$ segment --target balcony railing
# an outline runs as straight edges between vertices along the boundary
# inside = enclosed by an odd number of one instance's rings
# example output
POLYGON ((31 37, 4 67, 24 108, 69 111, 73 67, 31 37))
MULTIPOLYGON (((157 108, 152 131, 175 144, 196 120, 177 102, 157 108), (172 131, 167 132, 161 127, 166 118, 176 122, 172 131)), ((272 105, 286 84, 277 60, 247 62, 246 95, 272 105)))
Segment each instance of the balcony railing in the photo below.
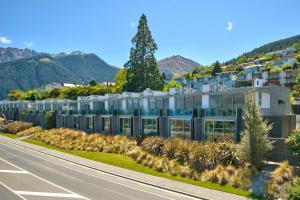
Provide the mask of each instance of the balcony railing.
POLYGON ((208 109, 203 109, 203 114, 204 116, 213 117, 218 117, 216 116, 225 117, 231 117, 236 116, 236 109, 224 109, 214 108, 210 108, 208 109))

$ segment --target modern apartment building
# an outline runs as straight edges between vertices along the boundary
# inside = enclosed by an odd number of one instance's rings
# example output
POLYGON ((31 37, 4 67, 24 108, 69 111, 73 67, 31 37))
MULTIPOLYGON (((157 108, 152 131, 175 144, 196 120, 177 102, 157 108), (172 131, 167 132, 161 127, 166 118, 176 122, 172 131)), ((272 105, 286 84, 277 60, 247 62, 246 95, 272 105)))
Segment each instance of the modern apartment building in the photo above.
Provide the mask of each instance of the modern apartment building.
MULTIPOLYGON (((250 93, 255 96, 255 101, 260 108, 264 116, 274 126, 269 136, 278 138, 285 137, 295 128, 295 115, 292 114, 290 103, 290 90, 284 87, 274 85, 264 86, 258 81, 261 79, 254 79, 252 85, 245 87, 223 87, 220 81, 213 84, 203 84, 200 90, 190 89, 192 88, 171 89, 170 92, 153 91, 148 89, 140 93, 135 93, 125 92, 121 94, 107 94, 104 96, 94 96, 80 97, 76 100, 54 100, 32 101, 0 101, 0 112, 4 114, 8 119, 28 121, 38 125, 46 125, 45 113, 53 110, 56 114, 56 126, 84 130, 88 132, 99 132, 111 134, 119 134, 131 136, 144 135, 159 135, 163 137, 182 137, 197 140, 228 140, 239 141, 241 132, 244 126, 243 114, 246 104, 246 96, 250 93)), ((237 83, 233 81, 233 86, 237 83)))

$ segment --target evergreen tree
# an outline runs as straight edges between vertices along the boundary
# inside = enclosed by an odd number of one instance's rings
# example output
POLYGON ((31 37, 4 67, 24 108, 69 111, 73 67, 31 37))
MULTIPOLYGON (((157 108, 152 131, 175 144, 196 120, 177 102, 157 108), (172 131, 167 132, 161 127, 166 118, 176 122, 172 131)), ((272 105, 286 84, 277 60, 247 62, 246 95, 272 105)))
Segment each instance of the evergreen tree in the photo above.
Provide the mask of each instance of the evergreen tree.
POLYGON ((253 95, 249 94, 247 98, 248 102, 247 103, 247 107, 244 115, 245 127, 244 131, 242 133, 242 139, 238 150, 239 158, 246 163, 249 163, 258 168, 260 168, 263 162, 266 158, 269 152, 272 148, 272 142, 268 139, 268 134, 272 127, 272 126, 267 124, 267 123, 263 118, 259 107, 255 104, 253 95))
POLYGON ((97 84, 96 79, 95 81, 94 79, 90 81, 89 84, 91 86, 96 86, 97 84))
POLYGON ((157 45, 152 37, 151 32, 147 24, 147 20, 144 14, 140 17, 137 33, 132 40, 132 44, 135 46, 131 48, 129 61, 125 64, 126 74, 126 83, 123 88, 128 91, 135 92, 140 92, 147 88, 155 90, 160 90, 163 88, 164 82, 163 76, 159 72, 154 54, 157 49, 157 45))
POLYGON ((222 72, 222 69, 220 64, 219 61, 216 61, 213 66, 212 76, 216 76, 216 74, 222 72))

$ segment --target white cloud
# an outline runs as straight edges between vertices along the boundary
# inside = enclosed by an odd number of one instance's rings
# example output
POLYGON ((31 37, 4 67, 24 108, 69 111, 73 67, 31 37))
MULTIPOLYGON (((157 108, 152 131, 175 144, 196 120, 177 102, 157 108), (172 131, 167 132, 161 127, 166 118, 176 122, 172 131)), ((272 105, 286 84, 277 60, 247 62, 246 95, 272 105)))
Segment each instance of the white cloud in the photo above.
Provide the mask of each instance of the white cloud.
POLYGON ((130 25, 131 27, 135 27, 137 25, 133 22, 131 22, 130 25))
POLYGON ((10 44, 13 42, 11 40, 4 36, 0 36, 0 44, 10 44))
POLYGON ((27 46, 25 47, 31 48, 34 44, 34 42, 32 41, 26 41, 23 43, 27 46))
POLYGON ((227 31, 231 31, 233 27, 233 23, 232 22, 228 22, 227 27, 227 31))

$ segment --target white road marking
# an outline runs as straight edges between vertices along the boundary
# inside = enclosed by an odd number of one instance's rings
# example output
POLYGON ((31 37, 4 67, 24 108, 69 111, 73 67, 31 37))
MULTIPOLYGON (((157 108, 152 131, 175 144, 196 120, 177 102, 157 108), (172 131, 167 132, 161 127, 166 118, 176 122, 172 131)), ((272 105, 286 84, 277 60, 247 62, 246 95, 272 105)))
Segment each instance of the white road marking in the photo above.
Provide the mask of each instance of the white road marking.
MULTIPOLYGON (((140 191, 157 196, 167 199, 174 200, 173 198, 172 198, 157 194, 153 192, 148 191, 131 186, 105 178, 85 172, 63 165, 57 163, 42 157, 37 157, 35 158, 41 159, 59 166, 84 174, 110 182, 124 186, 133 189, 140 191)), ((21 145, 20 145, 6 141, 7 142, 14 145, 27 150, 44 155, 51 158, 57 159, 61 161, 64 161, 70 164, 78 166, 82 168, 83 168, 97 172, 97 173, 107 175, 115 178, 119 178, 123 179, 125 178, 120 177, 93 169, 83 166, 77 164, 72 162, 55 157, 52 156, 44 153, 39 152, 39 151, 28 148, 21 145)), ((197 198, 178 193, 172 191, 168 191, 164 189, 155 187, 150 185, 142 184, 144 183, 138 183, 141 185, 146 186, 157 189, 158 190, 172 194, 176 196, 182 196, 186 198, 193 199, 200 199, 198 198, 197 198)), ((31 156, 34 157, 33 155, 20 150, 14 148, 14 150, 16 150, 31 156)), ((136 183, 136 181, 128 179, 125 180, 135 183, 136 183)), ((11 148, 11 147, 6 144, 1 144, 4 145, 11 148)), ((204 199, 208 199, 210 198, 206 198, 204 199)))
POLYGON ((0 170, 0 173, 9 173, 22 174, 28 174, 28 172, 26 171, 12 170, 0 170))
POLYGON ((43 192, 39 192, 23 191, 13 191, 16 193, 20 195, 31 196, 38 196, 51 197, 55 197, 72 198, 77 198, 81 199, 83 198, 79 195, 75 194, 59 193, 53 193, 43 192))
POLYGON ((0 180, 0 185, 1 185, 13 193, 17 195, 17 196, 23 200, 26 200, 26 198, 25 198, 20 195, 16 193, 14 192, 16 191, 14 191, 9 187, 2 182, 0 180))
MULTIPOLYGON (((20 171, 25 171, 32 176, 34 176, 34 177, 43 181, 49 184, 61 189, 74 195, 80 196, 81 199, 89 200, 89 199, 73 192, 67 189, 55 184, 40 177, 36 175, 29 172, 28 172, 20 167, 13 164, 8 161, 7 161, 0 157, 0 161, 1 159, 4 163, 5 162, 10 165, 14 166, 16 168, 22 170, 20 171)), ((16 194, 18 194, 15 191, 13 192, 16 194)), ((12 189, 11 191, 13 191, 12 189)))

